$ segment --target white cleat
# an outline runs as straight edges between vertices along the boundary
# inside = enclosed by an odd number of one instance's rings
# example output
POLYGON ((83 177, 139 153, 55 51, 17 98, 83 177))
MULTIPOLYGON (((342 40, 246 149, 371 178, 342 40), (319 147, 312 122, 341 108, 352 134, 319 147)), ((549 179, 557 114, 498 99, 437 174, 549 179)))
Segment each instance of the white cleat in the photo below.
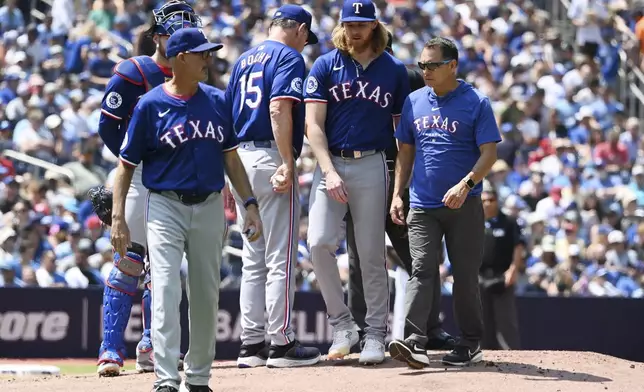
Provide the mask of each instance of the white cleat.
POLYGON ((351 347, 358 343, 359 337, 357 329, 354 328, 349 330, 338 330, 334 332, 334 337, 333 342, 329 350, 327 355, 327 359, 333 360, 342 359, 350 353, 351 347))
POLYGON ((150 350, 145 351, 141 351, 137 350, 137 355, 136 359, 135 368, 138 373, 147 373, 154 372, 154 367, 153 350, 150 350))
POLYGON ((385 344, 373 338, 366 338, 364 345, 359 358, 359 363, 362 365, 372 365, 379 364, 383 362, 385 358, 385 344))
POLYGON ((103 362, 98 365, 97 374, 98 372, 99 377, 115 377, 120 375, 120 365, 116 363, 110 362, 103 362))

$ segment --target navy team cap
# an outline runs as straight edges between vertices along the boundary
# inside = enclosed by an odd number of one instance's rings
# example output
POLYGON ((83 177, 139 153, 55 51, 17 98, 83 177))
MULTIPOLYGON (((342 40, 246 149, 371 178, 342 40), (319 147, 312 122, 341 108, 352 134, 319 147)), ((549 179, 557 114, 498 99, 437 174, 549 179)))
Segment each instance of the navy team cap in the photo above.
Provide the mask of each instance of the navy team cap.
POLYGON ((367 22, 376 20, 376 9, 374 3, 370 0, 344 0, 340 22, 367 22))
POLYGON ((317 36, 311 31, 312 25, 312 16, 310 13, 300 6, 291 4, 287 4, 280 7, 274 14, 273 19, 288 19, 293 20, 299 23, 306 24, 309 30, 307 41, 307 44, 317 44, 319 41, 317 36))
POLYGON ((171 35, 167 42, 166 51, 166 57, 169 58, 175 57, 180 53, 186 52, 189 53, 199 53, 220 50, 224 45, 217 43, 211 43, 201 29, 197 28, 184 28, 178 30, 171 35))

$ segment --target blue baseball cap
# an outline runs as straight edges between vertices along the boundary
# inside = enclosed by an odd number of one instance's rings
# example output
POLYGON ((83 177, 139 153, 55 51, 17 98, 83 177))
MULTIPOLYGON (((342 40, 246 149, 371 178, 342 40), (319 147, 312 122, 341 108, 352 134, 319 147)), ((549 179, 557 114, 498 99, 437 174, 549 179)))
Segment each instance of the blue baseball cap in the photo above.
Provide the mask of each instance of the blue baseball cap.
POLYGON ((175 57, 180 53, 184 52, 193 53, 199 53, 220 50, 224 45, 217 43, 211 43, 201 29, 197 28, 184 28, 177 31, 171 35, 167 42, 166 51, 166 57, 169 58, 175 57))
POLYGON ((299 23, 306 24, 309 30, 307 40, 307 44, 317 44, 319 41, 317 36, 311 31, 312 25, 312 16, 310 13, 300 6, 291 4, 287 4, 280 7, 275 13, 272 20, 279 19, 286 19, 293 20, 299 23))
POLYGON ((370 0, 345 0, 343 4, 340 22, 367 22, 376 20, 376 9, 374 3, 370 0))

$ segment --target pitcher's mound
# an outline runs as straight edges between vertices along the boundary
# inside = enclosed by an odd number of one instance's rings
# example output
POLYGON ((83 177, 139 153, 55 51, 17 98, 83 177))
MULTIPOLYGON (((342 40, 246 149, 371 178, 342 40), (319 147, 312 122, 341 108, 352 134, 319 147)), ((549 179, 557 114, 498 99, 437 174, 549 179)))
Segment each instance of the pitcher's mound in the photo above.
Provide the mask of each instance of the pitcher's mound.
MULTIPOLYGON (((216 362, 213 366, 210 387, 217 392, 272 392, 276 391, 291 392, 406 392, 417 391, 428 392, 526 392, 530 391, 563 392, 583 392, 606 391, 627 392, 644 390, 644 364, 588 352, 486 351, 482 363, 466 368, 446 367, 439 363, 443 353, 432 353, 432 366, 423 370, 411 370, 401 363, 388 358, 383 365, 366 367, 359 365, 356 357, 340 362, 323 361, 314 367, 283 369, 237 369, 234 362, 216 362)), ((130 372, 116 378, 98 378, 95 374, 76 376, 59 376, 46 378, 20 377, 0 379, 0 392, 58 392, 81 391, 85 392, 150 391, 155 377, 151 374, 140 375, 130 372)))

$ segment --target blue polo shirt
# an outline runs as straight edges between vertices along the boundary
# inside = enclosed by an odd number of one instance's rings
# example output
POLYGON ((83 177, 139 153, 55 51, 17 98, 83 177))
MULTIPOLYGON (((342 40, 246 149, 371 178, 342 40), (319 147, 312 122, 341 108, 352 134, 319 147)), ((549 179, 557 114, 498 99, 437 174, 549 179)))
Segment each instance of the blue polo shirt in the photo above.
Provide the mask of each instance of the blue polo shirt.
MULTIPOLYGON (((404 103, 400 123, 395 132, 395 137, 402 143, 415 145, 415 159, 410 188, 410 207, 415 208, 437 208, 444 207, 442 200, 446 192, 464 178, 472 169, 480 156, 479 146, 488 143, 499 143, 501 139, 489 99, 466 82, 459 80, 459 87, 442 97, 437 96, 431 88, 426 87, 411 93, 404 103)), ((479 196, 482 190, 482 183, 478 183, 469 196, 479 196)))

